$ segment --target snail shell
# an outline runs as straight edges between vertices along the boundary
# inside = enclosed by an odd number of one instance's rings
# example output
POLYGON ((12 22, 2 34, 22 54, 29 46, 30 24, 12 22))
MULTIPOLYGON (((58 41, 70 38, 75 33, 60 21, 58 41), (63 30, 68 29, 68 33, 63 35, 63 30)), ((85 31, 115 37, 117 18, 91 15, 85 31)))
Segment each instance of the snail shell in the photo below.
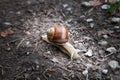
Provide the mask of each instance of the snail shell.
POLYGON ((68 40, 68 30, 61 24, 56 24, 48 30, 47 33, 48 40, 51 42, 62 44, 62 43, 66 43, 68 40))

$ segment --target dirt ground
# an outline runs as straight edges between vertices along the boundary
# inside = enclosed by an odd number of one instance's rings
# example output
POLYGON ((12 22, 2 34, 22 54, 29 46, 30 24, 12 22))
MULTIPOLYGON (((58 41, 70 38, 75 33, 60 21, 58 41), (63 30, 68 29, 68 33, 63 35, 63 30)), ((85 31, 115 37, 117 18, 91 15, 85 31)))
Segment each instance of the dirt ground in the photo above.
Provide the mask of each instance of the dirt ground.
POLYGON ((7 31, 9 33, 5 33, 0 36, 0 80, 120 80, 120 67, 113 69, 107 64, 112 60, 116 60, 120 65, 120 23, 115 23, 111 22, 111 17, 120 17, 120 12, 115 12, 111 14, 106 10, 101 10, 101 5, 93 7, 85 7, 80 4, 85 0, 0 0, 0 33, 7 31), (65 54, 55 47, 47 43, 41 39, 41 36, 47 32, 47 29, 54 25, 56 23, 61 23, 65 25, 69 31, 69 41, 76 49, 81 50, 85 50, 82 52, 78 52, 82 59, 76 60, 71 61, 70 57, 65 54), (111 53, 105 50, 110 47, 115 47, 116 51, 111 53), (86 56, 85 54, 88 50, 92 50, 92 56, 86 56), (92 19, 94 20, 91 22, 87 22, 87 19, 92 19), (102 44, 101 41, 106 41, 107 43, 102 44), (10 31, 7 30, 10 29, 10 31))

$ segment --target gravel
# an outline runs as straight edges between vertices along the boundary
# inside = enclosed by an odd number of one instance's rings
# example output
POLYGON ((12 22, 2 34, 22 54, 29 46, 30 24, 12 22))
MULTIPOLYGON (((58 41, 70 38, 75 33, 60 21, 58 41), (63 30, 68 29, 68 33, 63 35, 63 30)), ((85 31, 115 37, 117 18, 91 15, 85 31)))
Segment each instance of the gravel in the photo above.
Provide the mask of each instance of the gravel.
POLYGON ((91 57, 93 54, 93 52, 90 48, 85 54, 86 56, 91 57))
POLYGON ((110 69, 115 69, 120 67, 117 61, 116 60, 112 60, 107 64, 112 68, 110 69))
POLYGON ((120 18, 118 17, 114 17, 110 20, 113 22, 120 22, 120 18))
POLYGON ((103 74, 107 74, 108 73, 108 69, 103 69, 102 72, 103 74))
POLYGON ((101 40, 103 41, 101 41, 97 43, 103 46, 105 46, 109 43, 106 41, 101 40))
POLYGON ((88 7, 92 6, 90 3, 85 1, 86 2, 82 2, 81 4, 86 7, 88 7))
POLYGON ((116 53, 117 51, 115 47, 110 47, 105 50, 111 53, 116 53))
POLYGON ((106 10, 110 8, 110 5, 106 4, 105 4, 100 7, 104 10, 106 10))
POLYGON ((81 73, 85 76, 89 75, 88 74, 88 70, 87 69, 85 70, 81 73))

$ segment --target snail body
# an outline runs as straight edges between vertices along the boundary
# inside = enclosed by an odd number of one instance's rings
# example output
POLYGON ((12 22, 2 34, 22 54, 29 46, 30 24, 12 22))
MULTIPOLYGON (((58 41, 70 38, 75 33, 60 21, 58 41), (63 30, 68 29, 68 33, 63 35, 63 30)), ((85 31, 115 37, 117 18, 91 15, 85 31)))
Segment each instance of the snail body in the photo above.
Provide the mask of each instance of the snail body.
POLYGON ((52 42, 61 44, 64 43, 68 42, 68 30, 61 24, 55 24, 54 26, 49 29, 48 28, 47 34, 48 40, 52 42))
POLYGON ((72 45, 72 44, 69 43, 68 38, 68 30, 61 24, 55 24, 54 26, 49 29, 48 28, 47 35, 43 35, 42 38, 43 40, 57 47, 62 51, 71 57, 71 59, 78 59, 80 57, 77 51, 72 45))

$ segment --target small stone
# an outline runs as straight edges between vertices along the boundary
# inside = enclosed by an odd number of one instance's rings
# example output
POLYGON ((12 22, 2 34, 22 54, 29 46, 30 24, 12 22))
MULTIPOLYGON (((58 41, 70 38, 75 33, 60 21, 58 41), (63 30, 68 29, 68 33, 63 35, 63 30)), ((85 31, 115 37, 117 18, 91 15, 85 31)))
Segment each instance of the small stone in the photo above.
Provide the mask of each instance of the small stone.
POLYGON ((72 8, 68 7, 66 10, 68 11, 72 11, 72 8))
POLYGON ((106 52, 103 50, 99 50, 99 52, 98 50, 99 54, 104 54, 106 52))
POLYGON ((118 17, 114 17, 110 20, 113 22, 120 22, 120 18, 118 17))
POLYGON ((57 58, 54 58, 50 60, 55 63, 58 62, 59 62, 57 58))
POLYGON ((26 31, 26 34, 28 35, 32 34, 28 31, 26 31))
POLYGON ((37 80, 41 80, 38 76, 37 79, 37 80))
POLYGON ((120 27, 120 26, 114 26, 114 28, 119 29, 120 27))
POLYGON ((37 29, 36 34, 39 34, 41 32, 38 30, 37 29))
POLYGON ((92 5, 90 3, 85 1, 86 2, 82 2, 81 4, 86 7, 90 7, 92 5))
POLYGON ((101 40, 103 41, 101 41, 97 43, 103 46, 105 46, 109 43, 106 41, 101 40))
POLYGON ((3 24, 9 26, 13 24, 9 22, 4 22, 3 24))
POLYGON ((29 42, 31 41, 26 41, 25 45, 28 47, 31 47, 33 45, 29 42))
POLYGON ((68 4, 63 4, 63 6, 64 8, 68 7, 68 4))
POLYGON ((117 51, 115 47, 110 47, 105 50, 111 53, 116 53, 117 51))
POLYGON ((88 74, 88 70, 87 69, 85 70, 81 73, 85 76, 89 75, 88 74))
POLYGON ((17 12, 15 13, 19 15, 22 13, 19 11, 17 12))
POLYGON ((93 38, 86 36, 82 37, 86 40, 91 40, 93 38))
POLYGON ((25 53, 28 55, 31 53, 29 52, 25 53))
POLYGON ((74 41, 74 43, 78 43, 78 41, 74 41))
POLYGON ((76 63, 79 64, 82 62, 79 60, 77 60, 76 63))
POLYGON ((110 8, 110 5, 106 4, 105 4, 100 7, 105 10, 106 10, 110 8))
POLYGON ((90 49, 84 54, 87 56, 91 57, 93 55, 93 51, 90 49))
POLYGON ((39 69, 40 66, 38 65, 36 65, 36 69, 39 69))
POLYGON ((119 63, 117 61, 113 60, 112 60, 107 64, 113 69, 119 68, 119 63))
POLYGON ((87 68, 87 69, 91 68, 93 65, 89 63, 86 64, 87 68))
POLYGON ((29 45, 30 43, 30 41, 28 41, 27 40, 26 45, 29 45))
POLYGON ((89 22, 93 22, 93 20, 94 19, 90 18, 85 21, 89 22))
POLYGON ((50 51, 46 51, 48 52, 46 53, 50 55, 52 53, 50 51))
POLYGON ((10 51, 12 49, 9 47, 8 46, 7 51, 10 51))
POLYGON ((94 23, 90 23, 90 27, 93 28, 94 27, 94 23))
POLYGON ((107 74, 108 73, 108 69, 103 69, 102 72, 103 74, 107 74))
POLYGON ((103 38, 107 39, 108 37, 108 35, 103 35, 103 38))

